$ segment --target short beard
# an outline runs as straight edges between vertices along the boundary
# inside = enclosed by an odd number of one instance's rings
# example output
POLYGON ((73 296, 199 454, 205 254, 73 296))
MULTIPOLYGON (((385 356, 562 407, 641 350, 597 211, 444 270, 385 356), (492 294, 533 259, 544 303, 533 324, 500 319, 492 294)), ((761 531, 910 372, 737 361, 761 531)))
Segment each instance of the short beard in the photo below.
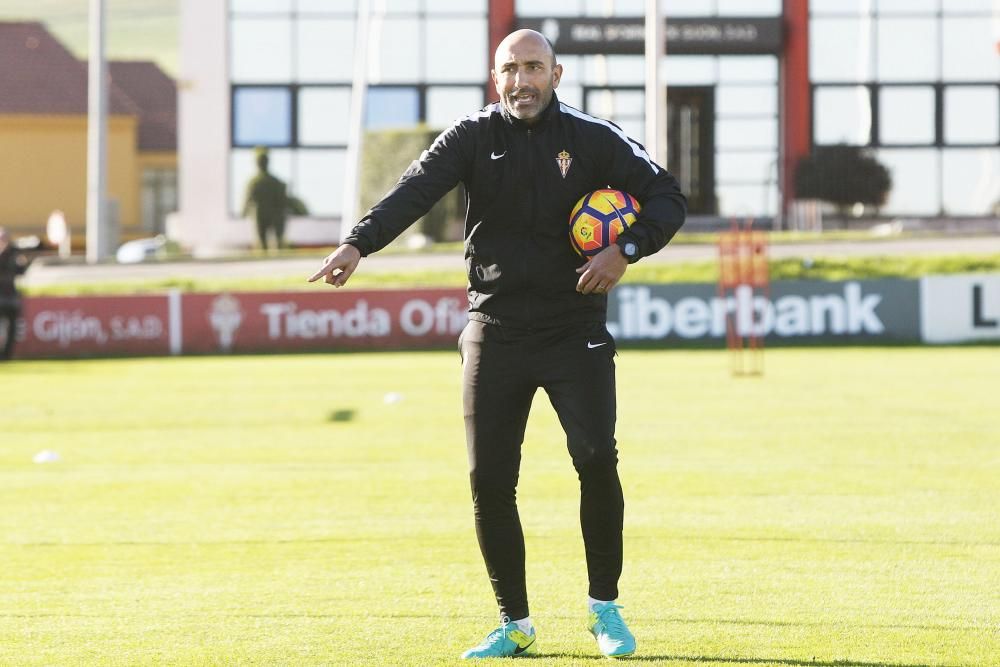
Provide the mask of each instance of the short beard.
POLYGON ((513 95, 506 95, 502 97, 503 104, 509 114, 517 119, 527 121, 539 118, 552 101, 553 91, 549 92, 547 98, 544 92, 539 90, 530 91, 534 94, 537 101, 537 109, 531 116, 523 116, 518 114, 525 112, 516 110, 516 102, 513 95))

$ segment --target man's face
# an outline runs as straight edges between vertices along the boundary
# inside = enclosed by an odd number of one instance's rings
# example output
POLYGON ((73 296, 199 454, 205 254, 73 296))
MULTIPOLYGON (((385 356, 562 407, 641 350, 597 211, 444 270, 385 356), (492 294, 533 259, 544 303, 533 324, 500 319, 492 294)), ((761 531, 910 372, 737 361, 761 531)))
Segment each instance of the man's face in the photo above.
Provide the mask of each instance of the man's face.
POLYGON ((540 36, 528 34, 520 37, 512 35, 503 41, 497 51, 495 66, 491 73, 503 107, 513 116, 529 124, 533 124, 552 99, 554 89, 558 86, 562 72, 562 65, 554 65, 554 56, 540 36))

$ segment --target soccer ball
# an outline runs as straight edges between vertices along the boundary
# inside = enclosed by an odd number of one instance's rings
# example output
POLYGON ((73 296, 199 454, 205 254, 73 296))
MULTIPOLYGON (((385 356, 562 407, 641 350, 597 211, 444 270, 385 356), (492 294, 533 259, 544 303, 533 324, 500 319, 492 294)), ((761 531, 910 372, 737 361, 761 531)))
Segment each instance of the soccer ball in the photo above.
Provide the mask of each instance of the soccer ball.
POLYGON ((574 250, 583 257, 590 258, 616 242, 617 236, 634 223, 637 218, 640 206, 634 197, 622 191, 611 189, 600 189, 587 194, 574 206, 569 219, 569 232, 570 242, 574 250))

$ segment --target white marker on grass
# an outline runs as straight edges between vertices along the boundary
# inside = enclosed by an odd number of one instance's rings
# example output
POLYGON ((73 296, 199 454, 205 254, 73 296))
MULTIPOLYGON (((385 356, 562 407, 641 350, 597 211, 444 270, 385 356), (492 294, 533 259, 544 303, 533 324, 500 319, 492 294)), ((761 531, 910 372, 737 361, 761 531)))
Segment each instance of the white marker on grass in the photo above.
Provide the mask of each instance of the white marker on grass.
POLYGON ((34 455, 33 460, 34 463, 39 464, 59 462, 61 459, 60 455, 56 452, 51 450, 43 450, 34 455))

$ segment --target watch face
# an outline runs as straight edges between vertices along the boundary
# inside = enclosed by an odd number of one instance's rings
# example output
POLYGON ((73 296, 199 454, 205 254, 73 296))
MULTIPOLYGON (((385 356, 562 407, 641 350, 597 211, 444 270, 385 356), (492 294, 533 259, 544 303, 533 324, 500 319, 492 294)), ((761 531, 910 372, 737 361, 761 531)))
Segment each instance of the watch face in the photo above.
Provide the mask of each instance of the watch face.
POLYGON ((624 245, 624 251, 627 256, 632 257, 636 255, 637 251, 637 247, 635 243, 629 242, 624 245))

